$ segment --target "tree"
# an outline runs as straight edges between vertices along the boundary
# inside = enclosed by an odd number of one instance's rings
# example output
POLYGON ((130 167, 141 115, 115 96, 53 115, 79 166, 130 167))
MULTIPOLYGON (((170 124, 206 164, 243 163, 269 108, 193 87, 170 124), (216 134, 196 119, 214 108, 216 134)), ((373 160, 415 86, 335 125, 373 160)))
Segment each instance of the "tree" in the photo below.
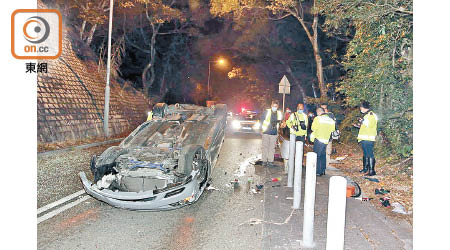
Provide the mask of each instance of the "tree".
POLYGON ((211 12, 213 15, 222 16, 232 14, 235 19, 239 19, 251 10, 256 10, 258 14, 262 10, 270 11, 275 17, 267 17, 271 20, 280 20, 292 16, 300 23, 308 38, 312 46, 316 65, 316 74, 322 99, 327 97, 327 87, 324 81, 322 62, 322 58, 320 52, 318 38, 318 29, 319 15, 318 10, 316 7, 316 0, 314 0, 308 5, 303 4, 304 0, 277 0, 263 1, 249 0, 245 1, 231 0, 211 0, 211 12), (308 25, 310 22, 305 21, 305 15, 309 12, 312 16, 313 20, 310 27, 308 25))
POLYGON ((338 91, 344 94, 346 103, 351 107, 359 104, 361 100, 368 100, 381 118, 379 122, 380 133, 385 143, 385 150, 392 150, 400 155, 407 156, 411 154, 413 142, 412 119, 412 71, 413 23, 412 0, 394 0, 390 1, 370 0, 355 1, 351 0, 319 0, 318 6, 325 17, 324 29, 331 35, 349 37, 353 36, 348 45, 346 53, 341 60, 347 73, 339 83, 338 91))
POLYGON ((134 47, 140 49, 142 52, 150 54, 150 58, 147 64, 144 68, 141 75, 144 91, 148 94, 150 89, 151 89, 156 77, 155 70, 156 48, 156 39, 158 35, 162 35, 173 34, 181 31, 185 27, 180 27, 176 25, 175 29, 167 32, 161 32, 160 30, 164 23, 174 22, 176 24, 185 21, 183 14, 179 9, 174 8, 175 0, 169 2, 161 0, 129 0, 121 3, 121 7, 126 9, 130 8, 134 10, 130 13, 144 15, 151 29, 151 36, 148 40, 141 26, 140 30, 143 39, 149 47, 149 49, 144 49, 126 37, 128 42, 134 47), (148 74, 150 71, 150 79, 148 79, 148 74))
MULTIPOLYGON (((75 0, 71 1, 63 0, 56 0, 54 1, 59 7, 61 9, 68 14, 74 14, 69 11, 72 10, 76 10, 76 15, 81 23, 75 21, 74 25, 78 30, 79 34, 79 38, 88 46, 90 46, 94 37, 94 33, 95 33, 99 25, 104 24, 108 19, 107 15, 109 10, 109 0, 75 0)), ((51 1, 48 1, 48 4, 51 4, 51 1)))

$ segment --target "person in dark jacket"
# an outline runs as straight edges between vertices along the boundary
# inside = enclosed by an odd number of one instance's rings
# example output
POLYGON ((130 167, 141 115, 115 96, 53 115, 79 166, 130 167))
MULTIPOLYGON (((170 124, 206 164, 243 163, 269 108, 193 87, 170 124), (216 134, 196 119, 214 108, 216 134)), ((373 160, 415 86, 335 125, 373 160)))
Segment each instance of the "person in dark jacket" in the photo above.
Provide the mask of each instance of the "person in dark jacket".
POLYGON ((279 125, 283 118, 282 112, 278 110, 278 100, 273 100, 270 109, 265 110, 261 117, 262 131, 262 159, 263 165, 268 166, 273 166, 275 147, 277 141, 278 135, 278 131, 279 125))

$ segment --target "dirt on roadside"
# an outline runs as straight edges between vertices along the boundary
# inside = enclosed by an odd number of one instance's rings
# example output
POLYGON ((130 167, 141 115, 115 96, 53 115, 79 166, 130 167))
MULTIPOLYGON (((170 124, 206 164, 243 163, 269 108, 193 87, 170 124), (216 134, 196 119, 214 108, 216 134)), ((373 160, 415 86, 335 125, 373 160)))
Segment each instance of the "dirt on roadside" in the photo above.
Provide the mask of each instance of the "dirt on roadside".
POLYGON ((362 167, 362 158, 363 156, 361 147, 357 144, 346 144, 333 142, 333 147, 337 152, 331 155, 331 159, 341 158, 345 158, 337 164, 329 164, 333 167, 340 169, 346 175, 359 184, 365 197, 373 198, 370 202, 379 210, 384 212, 388 216, 404 219, 412 225, 413 221, 413 164, 412 157, 407 159, 402 160, 395 162, 390 162, 385 159, 381 159, 377 158, 375 168, 377 176, 368 177, 378 179, 379 183, 365 179, 363 174, 358 172, 362 167), (398 213, 392 212, 393 206, 385 207, 380 203, 380 198, 388 197, 390 204, 397 202, 401 204, 409 214, 406 215, 398 213), (375 194, 375 189, 382 189, 391 191, 385 194, 375 194))

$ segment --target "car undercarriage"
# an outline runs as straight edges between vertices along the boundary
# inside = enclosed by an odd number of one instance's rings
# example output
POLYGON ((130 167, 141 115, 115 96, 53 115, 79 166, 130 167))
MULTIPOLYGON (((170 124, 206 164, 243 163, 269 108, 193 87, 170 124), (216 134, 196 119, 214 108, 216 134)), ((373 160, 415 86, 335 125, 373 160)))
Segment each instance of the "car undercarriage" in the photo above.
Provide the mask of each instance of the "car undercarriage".
POLYGON ((159 210, 176 208, 195 202, 201 195, 210 177, 212 169, 217 160, 224 137, 226 122, 226 105, 218 104, 211 107, 204 107, 186 104, 167 105, 163 103, 155 104, 152 119, 142 124, 137 128, 117 146, 110 147, 99 156, 93 156, 91 162, 91 170, 94 176, 94 181, 90 182, 87 178, 85 173, 80 173, 80 178, 87 193, 113 206, 133 210, 159 210))

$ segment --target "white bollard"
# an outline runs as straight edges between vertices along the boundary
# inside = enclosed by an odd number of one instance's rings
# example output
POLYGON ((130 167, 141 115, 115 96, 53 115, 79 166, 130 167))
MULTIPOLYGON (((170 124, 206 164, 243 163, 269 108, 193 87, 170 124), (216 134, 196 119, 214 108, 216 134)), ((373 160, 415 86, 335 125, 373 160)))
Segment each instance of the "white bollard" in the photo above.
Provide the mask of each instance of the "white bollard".
POLYGON ((314 244, 313 240, 314 226, 314 214, 315 196, 316 178, 316 174, 317 154, 313 152, 308 152, 306 158, 306 165, 305 186, 304 209, 303 235, 302 246, 308 248, 313 248, 315 244, 314 244))
POLYGON ((300 208, 301 198, 302 173, 303 153, 303 142, 299 141, 296 144, 295 164, 294 179, 294 184, 293 205, 293 209, 298 209, 300 208))
POLYGON ((328 215, 327 228, 327 239, 326 250, 343 250, 344 248, 345 217, 346 207, 346 197, 347 181, 344 177, 338 176, 334 176, 330 178, 329 187, 328 215))
POLYGON ((293 182, 294 176, 293 178, 294 172, 294 166, 295 148, 295 141, 296 137, 295 135, 291 133, 290 135, 289 146, 289 157, 288 162, 289 160, 288 173, 288 182, 287 187, 293 187, 293 182))

